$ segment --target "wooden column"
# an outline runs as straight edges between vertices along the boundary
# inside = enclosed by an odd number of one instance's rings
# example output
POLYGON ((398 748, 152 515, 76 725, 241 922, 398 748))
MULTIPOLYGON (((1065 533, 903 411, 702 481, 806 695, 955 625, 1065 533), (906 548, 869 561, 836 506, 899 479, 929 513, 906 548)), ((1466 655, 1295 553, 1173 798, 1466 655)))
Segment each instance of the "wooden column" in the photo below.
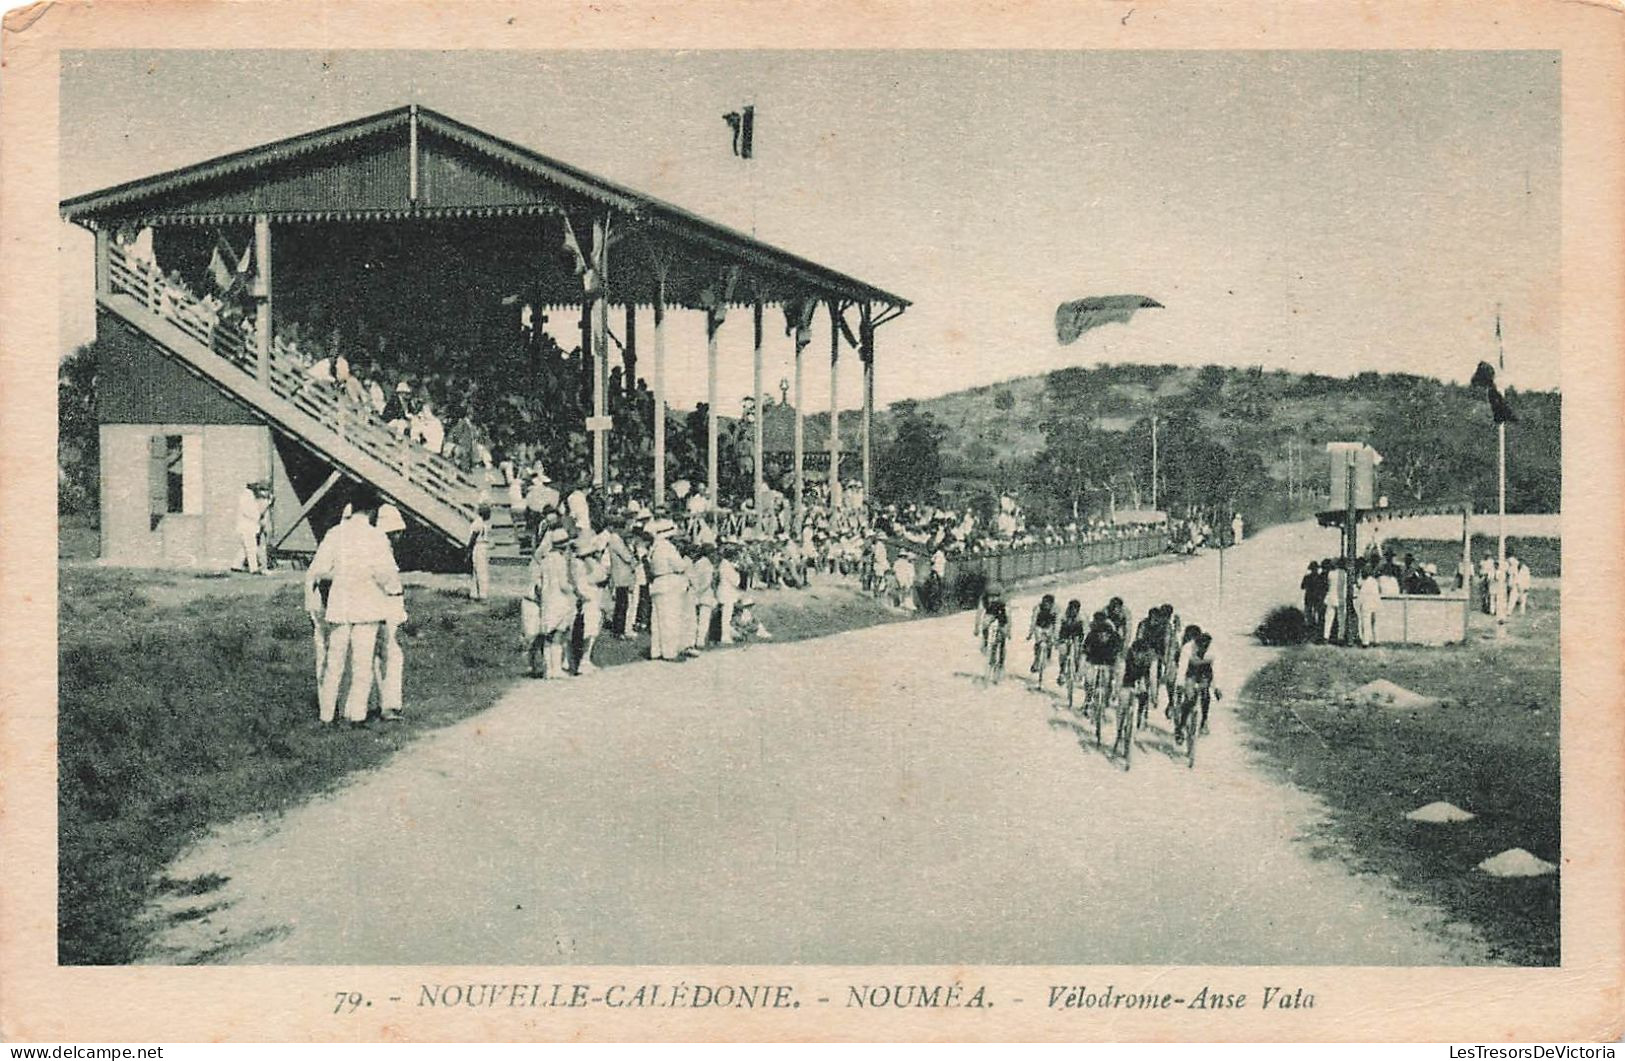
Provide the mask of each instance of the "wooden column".
POLYGON ((257 215, 254 224, 255 276, 253 290, 256 303, 256 335, 257 377, 262 384, 270 384, 270 356, 272 348, 272 256, 270 224, 267 215, 257 215))
POLYGON ((830 392, 828 442, 830 499, 832 505, 838 503, 841 493, 838 388, 838 368, 841 338, 839 305, 832 299, 829 304, 831 327, 831 349, 829 382, 830 392))
POLYGON ((626 395, 632 395, 635 391, 637 368, 636 331, 636 303, 630 299, 625 307, 623 358, 623 384, 626 395))
POLYGON ((104 298, 111 295, 110 261, 110 240, 111 234, 106 227, 98 227, 95 231, 95 291, 97 296, 104 298))
POLYGON ((871 446, 874 399, 874 328, 870 305, 864 304, 860 327, 860 358, 863 376, 863 404, 861 424, 861 479, 866 503, 872 500, 872 467, 871 446))
POLYGON ((707 311, 707 492, 710 506, 714 511, 719 505, 718 456, 718 365, 719 361, 718 334, 726 313, 725 305, 707 311))
POLYGON ((666 402, 665 379, 665 295, 666 269, 656 263, 656 286, 653 307, 654 347, 653 391, 654 402, 653 439, 653 496, 650 504, 658 509, 666 505, 666 402))
POLYGON ((595 421, 601 421, 592 428, 593 485, 601 490, 608 481, 607 429, 600 422, 607 416, 608 331, 607 237, 608 227, 602 218, 593 221, 593 272, 596 282, 596 291, 589 290, 587 298, 592 301, 589 325, 592 362, 592 405, 595 421))
POLYGON ((762 299, 758 294, 753 305, 754 344, 753 355, 753 396, 754 416, 753 433, 754 501, 757 512, 761 512, 765 490, 764 447, 763 365, 764 355, 764 307, 762 299))
POLYGON ((793 447, 794 521, 799 534, 804 514, 804 465, 805 461, 804 408, 804 351, 806 344, 803 340, 805 332, 798 328, 794 334, 794 396, 793 447))

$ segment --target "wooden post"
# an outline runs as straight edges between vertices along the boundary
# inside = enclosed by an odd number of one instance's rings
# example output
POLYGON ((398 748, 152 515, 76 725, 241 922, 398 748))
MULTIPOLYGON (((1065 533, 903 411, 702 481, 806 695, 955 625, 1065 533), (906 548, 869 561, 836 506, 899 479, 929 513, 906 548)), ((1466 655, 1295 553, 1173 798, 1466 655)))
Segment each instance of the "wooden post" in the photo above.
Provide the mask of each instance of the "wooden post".
POLYGON ((861 476, 865 502, 872 501, 872 462, 871 447, 874 400, 874 329, 871 307, 866 303, 863 308, 860 329, 860 357, 863 375, 863 404, 861 426, 861 476))
POLYGON ((707 311, 707 491, 710 507, 714 511, 719 507, 718 454, 719 427, 718 406, 718 334, 726 312, 725 305, 707 311))
POLYGON ((623 386, 626 394, 630 395, 635 392, 637 365, 636 338, 636 302, 629 299, 625 307, 623 358, 623 386))
POLYGON ((804 355, 805 344, 802 340, 804 333, 799 327, 794 334, 794 380, 793 463, 794 523, 799 534, 804 515, 804 468, 805 458, 804 409, 804 355))
POLYGON ((1344 557, 1345 565, 1342 644, 1352 645, 1357 643, 1358 616, 1355 611, 1357 596, 1356 578, 1358 553, 1358 513, 1355 490, 1355 461, 1351 454, 1345 469, 1346 496, 1344 557))
MULTIPOLYGON (((587 296, 591 303, 589 326, 592 362, 592 405, 594 418, 600 420, 607 415, 606 389, 607 385, 608 340, 607 225, 601 217, 593 223, 593 263, 589 272, 596 275, 596 290, 588 290, 587 296)), ((599 424, 592 431, 593 484, 601 490, 608 481, 607 431, 599 424)))
POLYGON ((830 300, 829 305, 831 324, 830 403, 828 441, 830 500, 832 506, 838 504, 841 492, 840 472, 838 385, 838 367, 841 339, 839 306, 837 300, 830 300))
POLYGON ((666 270, 658 261, 655 266, 656 283, 653 307, 654 349, 653 394, 654 398, 653 445, 653 495, 651 503, 657 510, 665 505, 666 495, 666 403, 665 380, 665 294, 666 270))
POLYGON ((111 234, 106 227, 98 227, 95 231, 95 291, 98 296, 104 298, 111 295, 110 260, 110 240, 111 234))
POLYGON ((1461 588, 1471 597, 1473 572, 1472 568, 1471 537, 1470 523, 1472 511, 1471 503, 1463 506, 1462 566, 1463 584, 1461 588))
POLYGON ((763 380, 764 340, 764 307, 762 299, 758 293, 753 306, 754 345, 753 354, 753 399, 754 413, 753 436, 753 474, 754 502, 759 520, 765 492, 763 380))
POLYGON ((267 215, 257 215, 254 222, 255 250, 255 275, 253 291, 256 302, 256 333, 257 377, 262 384, 270 384, 270 356, 272 348, 272 256, 270 222, 267 215))

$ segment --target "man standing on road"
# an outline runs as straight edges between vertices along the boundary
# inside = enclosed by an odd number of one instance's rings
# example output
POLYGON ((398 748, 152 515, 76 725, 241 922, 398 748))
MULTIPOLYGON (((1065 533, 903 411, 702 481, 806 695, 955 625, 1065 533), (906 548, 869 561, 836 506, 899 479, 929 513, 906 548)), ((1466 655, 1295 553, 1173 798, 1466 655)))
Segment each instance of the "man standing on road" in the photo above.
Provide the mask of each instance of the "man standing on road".
POLYGON ((692 647, 693 637, 686 621, 688 589, 687 563, 672 541, 677 526, 669 519, 662 517, 649 522, 646 532, 651 540, 648 564, 651 605, 651 659, 679 660, 692 647))
MULTIPOLYGON (((386 612, 378 654, 378 671, 381 716, 384 721, 399 721, 403 720, 404 652, 397 633, 408 617, 397 573, 394 592, 387 591, 386 612)), ((391 503, 379 507, 376 529, 387 551, 390 566, 398 571, 394 551, 395 544, 406 526, 399 510, 391 503)))
POLYGON ((310 610, 318 582, 325 578, 331 582, 324 615, 329 626, 326 664, 319 692, 320 722, 333 722, 348 660, 350 680, 344 713, 352 726, 365 725, 373 675, 374 654, 381 627, 400 607, 401 586, 398 572, 386 538, 374 524, 380 504, 375 496, 363 496, 354 503, 351 513, 323 538, 305 577, 306 610, 310 610))
POLYGON ((622 526, 612 524, 607 533, 607 552, 609 564, 609 585, 613 596, 611 628, 613 634, 622 638, 631 638, 637 608, 636 593, 636 558, 622 533, 622 526))

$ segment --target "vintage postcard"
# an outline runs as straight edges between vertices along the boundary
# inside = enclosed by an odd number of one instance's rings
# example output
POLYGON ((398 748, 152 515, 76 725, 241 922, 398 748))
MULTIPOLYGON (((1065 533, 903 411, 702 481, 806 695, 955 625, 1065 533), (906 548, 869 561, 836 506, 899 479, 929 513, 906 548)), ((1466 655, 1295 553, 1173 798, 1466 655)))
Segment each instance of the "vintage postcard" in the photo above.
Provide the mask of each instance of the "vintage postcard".
POLYGON ((218 3, 40 4, 6 16, 0 197, 5 637, 0 643, 5 878, 0 887, 0 1030, 9 1040, 1617 1040, 1621 1033, 1624 742, 1618 630, 1622 479, 1622 12, 1579 2, 1284 4, 218 3))

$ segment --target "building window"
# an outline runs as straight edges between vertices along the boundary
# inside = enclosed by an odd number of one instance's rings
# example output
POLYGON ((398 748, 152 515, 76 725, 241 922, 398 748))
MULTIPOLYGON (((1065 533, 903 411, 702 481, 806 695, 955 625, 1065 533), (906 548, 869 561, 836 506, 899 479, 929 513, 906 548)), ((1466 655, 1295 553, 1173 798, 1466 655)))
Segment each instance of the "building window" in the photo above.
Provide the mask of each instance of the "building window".
POLYGON ((159 434, 151 437, 149 452, 149 484, 151 527, 155 530, 165 515, 198 515, 202 510, 201 449, 202 436, 197 434, 159 434))

